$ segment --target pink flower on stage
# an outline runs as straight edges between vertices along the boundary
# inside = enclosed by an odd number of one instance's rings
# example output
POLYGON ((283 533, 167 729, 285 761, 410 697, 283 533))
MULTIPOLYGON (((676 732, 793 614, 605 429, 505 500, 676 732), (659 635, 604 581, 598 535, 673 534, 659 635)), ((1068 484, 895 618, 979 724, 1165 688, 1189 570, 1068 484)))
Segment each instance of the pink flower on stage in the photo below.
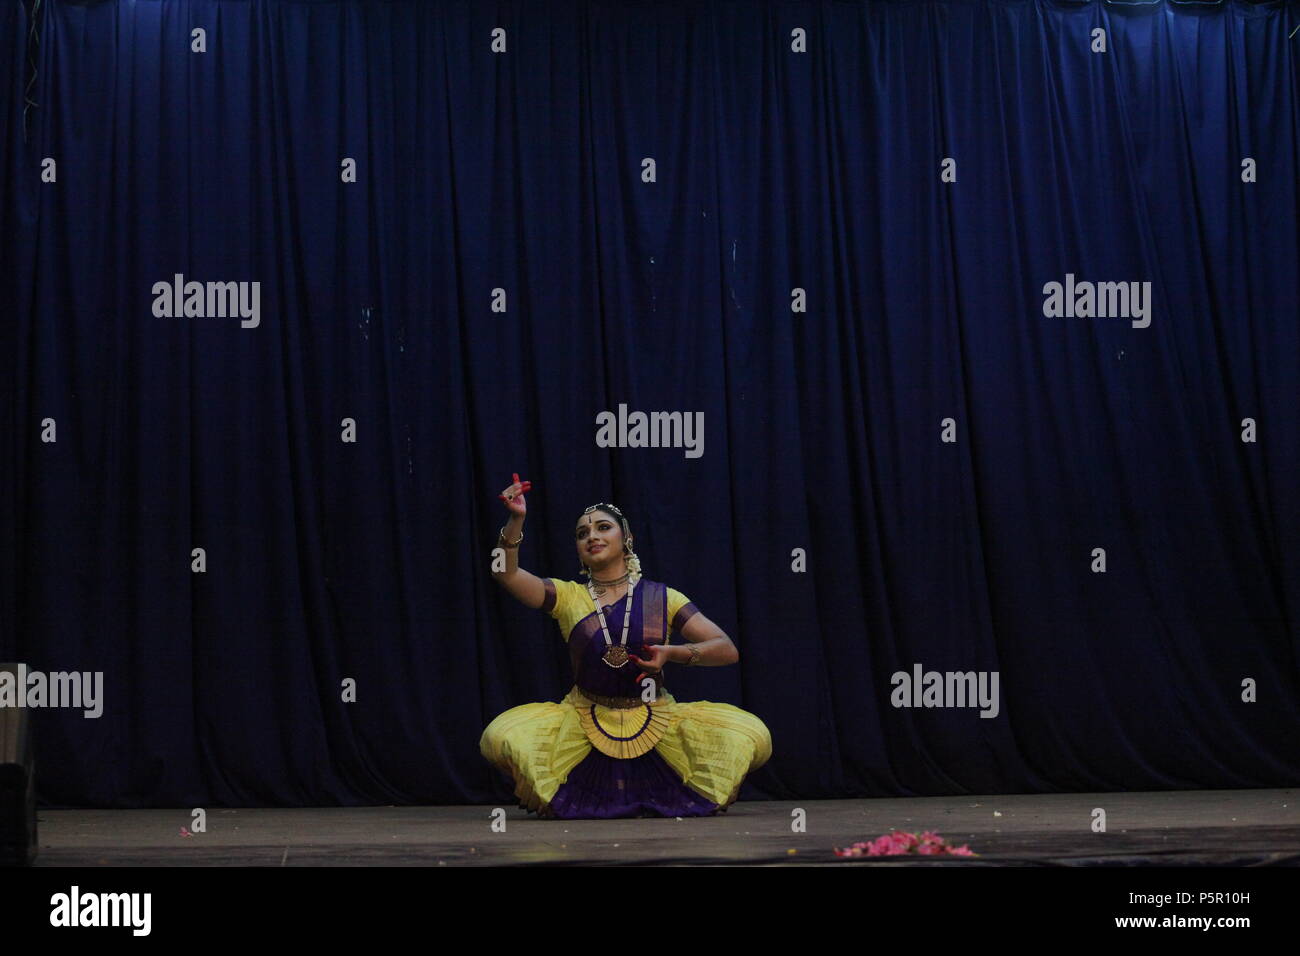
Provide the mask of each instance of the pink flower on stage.
POLYGON ((919 837, 914 833, 895 830, 872 841, 856 842, 846 848, 834 848, 835 855, 842 857, 868 857, 910 855, 941 856, 946 855, 968 857, 978 856, 965 845, 953 847, 935 831, 924 831, 919 837))
POLYGON ((906 847, 914 847, 920 842, 915 834, 895 830, 891 835, 896 842, 906 847))

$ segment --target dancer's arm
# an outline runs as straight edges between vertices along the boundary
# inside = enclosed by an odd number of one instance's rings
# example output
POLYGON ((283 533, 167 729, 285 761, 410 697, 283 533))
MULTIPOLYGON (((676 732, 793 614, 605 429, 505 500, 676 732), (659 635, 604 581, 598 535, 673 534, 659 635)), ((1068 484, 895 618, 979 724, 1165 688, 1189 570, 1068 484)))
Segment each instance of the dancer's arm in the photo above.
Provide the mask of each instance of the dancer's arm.
MULTIPOLYGON (((493 577, 513 596, 522 603, 533 609, 540 608, 545 600, 546 592, 542 579, 519 567, 518 562, 519 547, 508 547, 499 540, 496 546, 503 549, 505 557, 505 569, 501 571, 492 570, 493 577)), ((526 481, 521 482, 516 472, 513 483, 498 496, 505 504, 510 516, 504 528, 504 537, 507 544, 521 539, 526 511, 526 505, 523 493, 531 489, 531 483, 526 481)))
MULTIPOLYGON (((694 613, 679 632, 699 654, 695 666, 724 666, 738 662, 739 655, 735 645, 725 633, 701 613, 694 613)), ((691 648, 686 645, 655 644, 642 647, 634 659, 643 672, 657 675, 668 662, 687 664, 691 658, 691 648)))
MULTIPOLYGON (((698 653, 697 666, 724 666, 738 662, 739 656, 738 651, 731 639, 715 624, 701 613, 695 613, 681 629, 681 634, 694 648, 698 653)), ((691 657, 691 648, 684 645, 674 645, 669 648, 670 658, 678 663, 688 663, 691 657)))

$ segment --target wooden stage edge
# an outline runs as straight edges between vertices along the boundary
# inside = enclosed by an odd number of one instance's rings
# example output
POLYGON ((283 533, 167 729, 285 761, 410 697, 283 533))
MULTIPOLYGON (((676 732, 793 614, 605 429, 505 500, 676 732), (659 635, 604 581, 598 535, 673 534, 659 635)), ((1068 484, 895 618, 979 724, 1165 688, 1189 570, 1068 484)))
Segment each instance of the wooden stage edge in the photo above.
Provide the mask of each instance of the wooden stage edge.
MULTIPOLYGON (((249 866, 672 865, 846 865, 832 850, 895 830, 934 831, 981 854, 977 860, 915 859, 917 865, 1066 865, 1300 865, 1300 789, 1073 793, 737 803, 716 818, 543 821, 512 805, 504 805, 505 832, 494 832, 492 805, 331 808, 211 808, 206 811, 206 832, 183 835, 194 827, 191 808, 132 810, 38 810, 38 866, 249 866), (1095 810, 1105 811, 1105 832, 1094 831, 1095 810), (804 811, 805 832, 795 832, 796 809, 804 811)), ((895 858, 880 865, 909 865, 895 858)))

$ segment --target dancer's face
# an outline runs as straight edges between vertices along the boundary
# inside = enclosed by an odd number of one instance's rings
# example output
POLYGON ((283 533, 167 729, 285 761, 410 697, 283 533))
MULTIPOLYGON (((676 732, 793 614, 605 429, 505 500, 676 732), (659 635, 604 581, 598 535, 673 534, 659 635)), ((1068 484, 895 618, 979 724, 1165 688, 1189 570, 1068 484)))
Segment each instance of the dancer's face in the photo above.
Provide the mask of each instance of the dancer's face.
POLYGON ((624 541, 620 522, 601 510, 579 517, 575 530, 579 559, 599 577, 605 578, 610 575, 601 572, 611 570, 616 574, 622 574, 624 541))

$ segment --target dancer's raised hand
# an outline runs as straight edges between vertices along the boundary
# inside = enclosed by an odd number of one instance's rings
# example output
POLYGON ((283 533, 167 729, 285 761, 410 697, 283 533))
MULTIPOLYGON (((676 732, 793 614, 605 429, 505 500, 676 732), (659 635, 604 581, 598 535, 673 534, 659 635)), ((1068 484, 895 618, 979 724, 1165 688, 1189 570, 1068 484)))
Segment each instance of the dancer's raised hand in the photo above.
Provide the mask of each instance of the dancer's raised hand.
POLYGON ((520 481, 518 473, 513 473, 513 483, 505 489, 498 496, 505 504, 509 512, 522 516, 526 515, 526 504, 523 493, 532 489, 531 481, 520 481))

